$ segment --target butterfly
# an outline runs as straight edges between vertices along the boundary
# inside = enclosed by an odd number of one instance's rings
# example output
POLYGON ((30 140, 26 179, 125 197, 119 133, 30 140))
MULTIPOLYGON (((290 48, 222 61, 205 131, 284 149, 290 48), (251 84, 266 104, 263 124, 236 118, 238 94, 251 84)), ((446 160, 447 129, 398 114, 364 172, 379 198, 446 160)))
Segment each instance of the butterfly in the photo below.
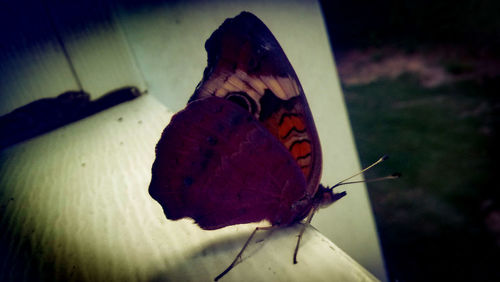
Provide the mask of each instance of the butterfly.
MULTIPOLYGON (((210 37, 205 44, 208 57, 208 62, 201 81, 197 86, 185 109, 174 115, 162 135, 156 147, 156 158, 152 167, 152 178, 148 192, 161 206, 168 219, 192 218, 202 229, 211 230, 233 225, 267 220, 272 228, 287 226, 300 222, 305 218, 310 222, 313 214, 321 206, 328 205, 345 196, 345 192, 337 193, 319 183, 322 170, 322 158, 319 137, 303 90, 295 72, 279 44, 265 24, 250 12, 243 12, 236 17, 227 19, 210 37)), ((221 277, 231 269, 256 231, 265 227, 255 229, 235 261, 216 279, 221 277)), ((301 230, 294 255, 295 262, 300 239, 304 229, 301 230)))

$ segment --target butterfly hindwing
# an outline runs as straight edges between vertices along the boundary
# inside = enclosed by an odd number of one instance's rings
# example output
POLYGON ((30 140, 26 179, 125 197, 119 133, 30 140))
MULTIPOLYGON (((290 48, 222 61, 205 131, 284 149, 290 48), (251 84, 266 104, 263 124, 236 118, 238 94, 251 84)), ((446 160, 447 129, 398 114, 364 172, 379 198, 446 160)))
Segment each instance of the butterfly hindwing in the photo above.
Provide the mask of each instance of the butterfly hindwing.
POLYGON ((310 208, 310 196, 306 191, 306 181, 291 155, 251 114, 233 103, 219 97, 209 97, 191 103, 182 111, 176 114, 164 131, 161 139, 156 148, 157 157, 152 167, 152 179, 149 190, 151 196, 161 204, 167 217, 174 220, 185 217, 192 217, 203 229, 215 229, 230 225, 260 221, 266 219, 274 225, 286 225, 294 222, 310 208))

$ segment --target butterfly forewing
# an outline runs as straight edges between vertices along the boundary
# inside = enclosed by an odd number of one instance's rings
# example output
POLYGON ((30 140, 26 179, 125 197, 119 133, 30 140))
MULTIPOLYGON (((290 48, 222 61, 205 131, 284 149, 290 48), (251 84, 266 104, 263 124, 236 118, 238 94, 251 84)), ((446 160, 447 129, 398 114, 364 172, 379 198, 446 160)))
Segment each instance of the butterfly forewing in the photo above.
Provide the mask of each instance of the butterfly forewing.
POLYGON ((317 189, 321 173, 321 153, 320 144, 311 113, 301 86, 294 71, 279 44, 267 27, 255 16, 247 12, 243 12, 235 18, 227 19, 212 35, 207 41, 205 45, 208 55, 208 64, 203 77, 190 100, 193 101, 204 97, 215 96, 221 97, 240 105, 258 119, 262 124, 287 150, 301 170, 307 181, 307 191, 313 195, 317 189))

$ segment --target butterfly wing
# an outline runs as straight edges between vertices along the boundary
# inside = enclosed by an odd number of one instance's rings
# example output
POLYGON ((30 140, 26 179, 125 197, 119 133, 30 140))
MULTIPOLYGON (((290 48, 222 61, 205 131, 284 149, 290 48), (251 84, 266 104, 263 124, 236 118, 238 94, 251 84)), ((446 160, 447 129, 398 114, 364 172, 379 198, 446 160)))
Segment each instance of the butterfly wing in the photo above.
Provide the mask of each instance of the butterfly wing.
POLYGON ((306 179, 290 154, 263 125, 249 113, 234 103, 218 97, 209 97, 191 103, 182 111, 173 116, 171 121, 164 131, 156 149, 157 157, 152 168, 152 179, 149 190, 151 196, 161 204, 168 219, 174 220, 191 216, 202 229, 216 229, 231 225, 260 221, 266 219, 273 225, 287 225, 300 219, 311 206, 311 195, 306 192, 306 179))
POLYGON ((307 191, 313 194, 317 190, 321 174, 321 150, 319 140, 309 107, 300 83, 291 65, 279 44, 265 24, 252 14, 247 12, 243 12, 236 17, 227 20, 210 36, 205 45, 208 56, 208 64, 204 72, 203 78, 189 101, 211 96, 221 97, 234 102, 246 109, 257 119, 262 123, 264 127, 284 145, 301 169, 307 181, 307 191))

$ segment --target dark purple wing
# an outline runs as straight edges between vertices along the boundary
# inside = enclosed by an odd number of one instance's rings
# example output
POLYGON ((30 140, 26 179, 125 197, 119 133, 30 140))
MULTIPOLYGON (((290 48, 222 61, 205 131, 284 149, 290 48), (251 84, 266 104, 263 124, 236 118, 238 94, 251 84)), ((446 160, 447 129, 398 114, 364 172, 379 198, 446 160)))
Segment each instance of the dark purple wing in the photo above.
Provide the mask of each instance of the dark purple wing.
POLYGON ((182 111, 174 115, 170 123, 164 131, 156 149, 156 158, 152 170, 152 179, 149 189, 151 196, 161 204, 167 217, 174 220, 186 217, 193 218, 202 229, 216 229, 231 225, 260 221, 266 219, 273 225, 286 225, 294 222, 310 208, 312 195, 306 194, 306 180, 298 165, 287 150, 253 116, 236 104, 218 97, 210 97, 192 102, 182 111))
POLYGON ((236 17, 227 19, 210 37, 205 44, 208 57, 208 64, 204 72, 203 78, 189 101, 211 96, 216 96, 230 100, 243 106, 259 120, 265 128, 269 131, 287 148, 298 164, 306 178, 309 192, 313 193, 317 190, 321 175, 322 161, 321 150, 318 136, 312 116, 306 98, 296 74, 281 47, 271 32, 262 21, 252 14, 247 12, 243 12, 236 17))

